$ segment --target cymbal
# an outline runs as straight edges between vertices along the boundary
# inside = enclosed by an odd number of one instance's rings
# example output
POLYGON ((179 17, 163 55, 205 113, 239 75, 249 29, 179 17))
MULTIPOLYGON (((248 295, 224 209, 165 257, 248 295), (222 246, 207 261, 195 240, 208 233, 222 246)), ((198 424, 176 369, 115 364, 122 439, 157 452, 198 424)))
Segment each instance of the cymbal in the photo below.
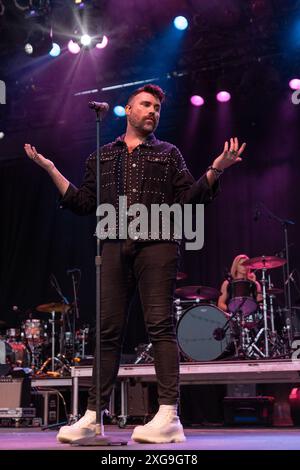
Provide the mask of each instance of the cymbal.
POLYGON ((177 288, 175 291, 175 295, 182 298, 190 300, 194 300, 198 299, 203 300, 210 300, 218 298, 221 294, 217 289, 211 287, 203 286, 186 286, 181 288, 177 288))
POLYGON ((287 263, 286 259, 274 256, 263 256, 259 257, 253 258, 246 260, 243 264, 243 265, 252 269, 269 269, 276 268, 282 266, 287 263))
POLYGON ((273 288, 275 287, 268 289, 266 291, 268 295, 278 295, 283 293, 285 291, 281 288, 273 288))
POLYGON ((54 312, 61 313, 66 313, 70 310, 71 306, 66 304, 51 302, 53 303, 43 304, 42 304, 36 307, 36 309, 38 312, 45 313, 50 313, 54 312))
POLYGON ((176 279, 178 281, 185 280, 187 278, 187 274, 183 272, 177 272, 176 279))

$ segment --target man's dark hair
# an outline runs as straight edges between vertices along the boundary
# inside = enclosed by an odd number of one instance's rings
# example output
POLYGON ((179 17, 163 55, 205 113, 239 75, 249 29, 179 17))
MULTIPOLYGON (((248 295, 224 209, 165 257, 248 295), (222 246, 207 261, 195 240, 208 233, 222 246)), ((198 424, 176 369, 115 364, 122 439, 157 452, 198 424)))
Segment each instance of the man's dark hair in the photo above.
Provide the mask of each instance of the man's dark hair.
POLYGON ((149 93, 155 97, 158 98, 161 103, 163 102, 165 98, 165 94, 161 88, 159 86, 151 84, 147 84, 137 89, 129 96, 128 100, 128 104, 130 104, 131 100, 137 95, 143 92, 145 92, 149 93))

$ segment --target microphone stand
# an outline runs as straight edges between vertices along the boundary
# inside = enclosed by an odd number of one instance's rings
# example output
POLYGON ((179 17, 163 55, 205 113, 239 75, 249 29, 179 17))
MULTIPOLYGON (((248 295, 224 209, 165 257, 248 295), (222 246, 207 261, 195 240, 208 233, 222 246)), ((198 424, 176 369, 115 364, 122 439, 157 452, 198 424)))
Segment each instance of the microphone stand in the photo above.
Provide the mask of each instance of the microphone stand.
POLYGON ((218 328, 214 330, 213 335, 216 340, 219 341, 224 339, 226 335, 226 333, 230 326, 231 321, 241 312, 241 309, 247 299, 244 297, 241 301, 240 305, 232 312, 231 311, 231 315, 227 320, 222 328, 218 328))
POLYGON ((293 338, 292 337, 292 306, 291 297, 290 274, 289 247, 288 238, 288 229, 289 225, 295 225, 295 222, 291 220, 283 219, 277 216, 272 212, 262 203, 260 203, 261 206, 265 211, 270 218, 280 223, 283 228, 284 232, 285 251, 286 257, 286 268, 284 271, 284 282, 285 304, 285 308, 287 315, 287 328, 289 345, 291 348, 293 338))
MULTIPOLYGON (((84 438, 76 441, 75 445, 92 446, 126 445, 128 441, 121 441, 120 439, 116 442, 109 437, 105 436, 103 422, 103 414, 101 411, 101 266, 102 262, 101 251, 101 242, 100 237, 96 236, 96 254, 95 259, 96 281, 96 348, 95 355, 96 385, 96 434, 95 438, 84 438)), ((100 165, 100 125, 103 115, 108 109, 93 107, 96 113, 96 137, 97 141, 96 154, 96 160, 97 164, 96 169, 96 199, 97 203, 96 220, 96 225, 97 227, 100 221, 100 217, 98 209, 101 202, 100 194, 101 196, 100 165)))

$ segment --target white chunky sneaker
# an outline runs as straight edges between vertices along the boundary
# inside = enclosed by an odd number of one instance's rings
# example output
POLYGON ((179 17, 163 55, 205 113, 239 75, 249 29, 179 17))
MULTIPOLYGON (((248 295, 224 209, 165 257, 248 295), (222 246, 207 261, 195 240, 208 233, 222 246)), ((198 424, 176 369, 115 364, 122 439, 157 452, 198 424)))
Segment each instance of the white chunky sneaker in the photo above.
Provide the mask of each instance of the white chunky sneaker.
POLYGON ((177 405, 160 405, 159 410, 152 420, 143 426, 137 426, 134 430, 131 439, 137 442, 144 443, 168 443, 175 442, 173 443, 183 442, 186 440, 180 420, 177 414, 177 405))
POLYGON ((87 438, 92 438, 96 436, 96 411, 87 410, 83 417, 73 424, 61 427, 57 435, 57 441, 64 443, 73 443, 80 439, 87 438))

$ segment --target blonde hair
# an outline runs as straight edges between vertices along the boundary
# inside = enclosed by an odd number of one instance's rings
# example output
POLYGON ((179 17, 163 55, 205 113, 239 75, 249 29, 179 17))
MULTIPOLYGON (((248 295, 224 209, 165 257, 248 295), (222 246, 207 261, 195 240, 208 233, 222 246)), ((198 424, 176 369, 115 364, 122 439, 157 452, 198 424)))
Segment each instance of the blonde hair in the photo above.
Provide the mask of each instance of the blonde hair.
MULTIPOLYGON (((234 279, 236 279, 237 274, 237 270, 238 264, 242 258, 243 259, 247 260, 250 258, 245 254, 239 254, 241 255, 237 255, 234 259, 230 270, 231 277, 234 279)), ((250 269, 248 269, 247 272, 247 278, 252 281, 254 282, 256 281, 256 277, 255 274, 250 271, 250 269)))

